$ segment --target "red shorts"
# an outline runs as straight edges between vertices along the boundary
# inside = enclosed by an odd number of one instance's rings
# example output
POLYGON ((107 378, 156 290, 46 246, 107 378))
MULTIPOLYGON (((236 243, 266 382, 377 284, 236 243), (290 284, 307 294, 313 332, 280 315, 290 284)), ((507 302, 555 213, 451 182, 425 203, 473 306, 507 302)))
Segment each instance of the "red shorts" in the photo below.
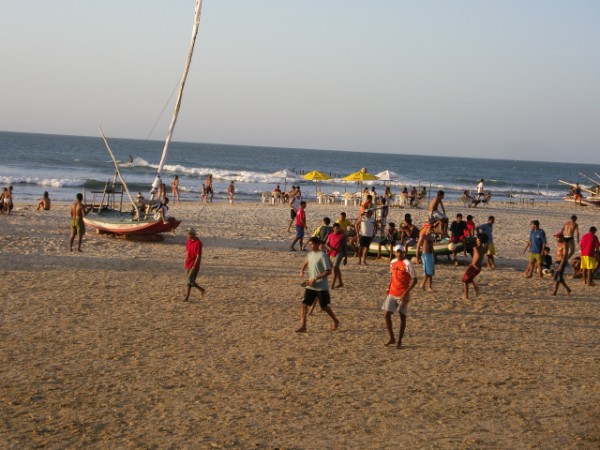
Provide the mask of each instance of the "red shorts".
POLYGON ((472 266, 469 266, 466 270, 464 274, 463 273, 462 281, 466 283, 472 282, 476 276, 480 273, 480 269, 476 267, 472 266))

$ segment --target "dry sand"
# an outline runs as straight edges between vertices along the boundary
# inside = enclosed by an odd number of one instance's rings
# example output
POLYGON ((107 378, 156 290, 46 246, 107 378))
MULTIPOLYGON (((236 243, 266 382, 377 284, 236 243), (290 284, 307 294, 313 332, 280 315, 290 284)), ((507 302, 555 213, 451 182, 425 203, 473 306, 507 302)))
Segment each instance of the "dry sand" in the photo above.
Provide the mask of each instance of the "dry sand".
MULTIPOLYGON (((387 263, 373 260, 368 267, 359 267, 353 258, 343 270, 345 287, 332 292, 332 306, 342 323, 339 332, 330 332, 328 318, 323 312, 309 318, 308 334, 296 335, 302 292, 299 270, 305 255, 287 251, 292 236, 286 233, 288 208, 258 204, 211 204, 204 208, 189 204, 172 206, 171 213, 184 220, 181 229, 157 243, 128 241, 87 233, 83 253, 68 253, 68 204, 55 204, 50 212, 36 211, 33 205, 18 205, 12 216, 0 216, 0 402, 0 438, 3 448, 128 448, 417 448, 598 448, 600 444, 599 345, 600 287, 586 287, 581 280, 566 279, 574 293, 568 299, 563 289, 553 298, 550 279, 524 279, 524 249, 531 219, 538 219, 550 237, 576 211, 582 231, 598 223, 598 211, 561 204, 524 206, 495 203, 491 208, 467 210, 458 205, 447 205, 450 214, 471 212, 481 224, 490 213, 496 216, 497 271, 483 270, 478 278, 482 295, 463 301, 460 278, 465 266, 437 265, 433 294, 415 290, 402 351, 382 346, 387 337, 380 309, 388 281, 387 263), (183 303, 184 227, 193 225, 205 245, 200 283, 208 289, 204 299, 183 303)), ((314 229, 325 214, 336 218, 343 206, 308 204, 309 228, 314 229)), ((405 210, 392 209, 391 219, 400 223, 405 210)), ((411 210, 419 224, 425 219, 425 210, 411 210)))

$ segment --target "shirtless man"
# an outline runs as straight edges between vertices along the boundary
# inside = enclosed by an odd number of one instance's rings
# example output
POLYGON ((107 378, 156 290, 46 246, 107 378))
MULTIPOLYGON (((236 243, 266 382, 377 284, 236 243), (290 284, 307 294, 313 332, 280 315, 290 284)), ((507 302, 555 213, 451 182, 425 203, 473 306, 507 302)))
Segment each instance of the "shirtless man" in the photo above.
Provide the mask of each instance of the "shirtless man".
POLYGON ((485 253, 486 253, 487 235, 481 233, 477 235, 477 244, 474 250, 472 262, 467 268, 462 278, 464 293, 464 300, 468 299, 469 284, 472 284, 476 295, 478 295, 479 291, 473 279, 480 273, 485 253))
POLYGON ((577 222, 577 215, 572 215, 569 221, 564 224, 561 230, 566 247, 567 253, 564 259, 568 260, 575 252, 575 236, 579 245, 580 239, 579 229, 577 222))
POLYGON ((429 209, 429 216, 441 222, 441 227, 442 237, 447 237, 448 233, 447 234, 449 220, 447 219, 445 208, 443 204, 443 199, 445 194, 443 190, 439 190, 435 198, 430 202, 429 209), (441 211, 437 210, 441 207, 441 211))
POLYGON ((435 241, 435 233, 433 227, 428 227, 427 231, 421 234, 416 249, 416 259, 418 264, 419 260, 420 250, 422 248, 422 259, 424 274, 424 279, 420 286, 424 291, 426 288, 426 284, 428 285, 427 290, 431 292, 433 291, 432 284, 432 279, 435 272, 435 261, 433 245, 435 241))
POLYGON ((212 176, 213 175, 209 174, 205 182, 206 188, 207 200, 208 202, 212 202, 214 193, 212 176))
POLYGON ((85 227, 84 223, 83 218, 86 214, 85 208, 82 202, 83 196, 80 192, 76 196, 76 201, 72 204, 70 209, 71 225, 71 233, 70 244, 69 248, 72 253, 73 249, 73 245, 76 234, 78 237, 78 252, 82 252, 81 247, 82 242, 82 238, 85 233, 85 227))

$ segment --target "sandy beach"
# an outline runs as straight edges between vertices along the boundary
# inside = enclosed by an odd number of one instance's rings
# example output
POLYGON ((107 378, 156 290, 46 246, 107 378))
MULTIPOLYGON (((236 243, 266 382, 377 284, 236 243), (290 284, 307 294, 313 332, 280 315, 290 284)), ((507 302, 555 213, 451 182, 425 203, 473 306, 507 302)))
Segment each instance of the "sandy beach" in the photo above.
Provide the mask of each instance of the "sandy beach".
MULTIPOLYGON (((554 252, 554 235, 574 212, 583 235, 591 225, 600 226, 598 211, 560 203, 526 205, 495 202, 488 208, 467 209, 455 203, 445 206, 451 218, 458 212, 473 214, 478 225, 494 214, 498 270, 483 270, 478 278, 481 294, 463 301, 461 278, 467 259, 457 268, 445 262, 436 267, 433 292, 413 291, 403 350, 383 346, 387 339, 381 308, 389 278, 387 262, 371 260, 366 268, 352 258, 342 270, 345 287, 332 291, 332 306, 342 324, 338 332, 330 332, 328 316, 320 312, 309 318, 307 334, 296 334, 303 290, 299 273, 305 254, 288 251, 292 236, 286 232, 289 208, 255 203, 221 204, 173 204, 170 213, 183 220, 181 228, 161 242, 139 242, 98 235, 88 228, 81 253, 68 253, 69 223, 68 204, 55 203, 51 211, 35 211, 35 205, 17 204, 12 216, 0 216, 0 381, 0 435, 4 448, 519 448, 598 448, 600 444, 600 287, 585 286, 581 279, 566 278, 573 291, 570 298, 562 289, 552 298, 552 279, 524 279, 526 257, 523 253, 531 219, 539 219, 554 252), (205 246, 199 283, 208 289, 204 300, 194 291, 191 303, 184 303, 183 261, 187 226, 194 226, 205 246)), ((308 203, 309 230, 316 228, 325 214, 335 219, 343 209, 354 219, 358 208, 308 203)), ((393 207, 389 219, 399 224, 407 210, 393 207)), ((417 225, 425 221, 427 210, 411 209, 417 225)))

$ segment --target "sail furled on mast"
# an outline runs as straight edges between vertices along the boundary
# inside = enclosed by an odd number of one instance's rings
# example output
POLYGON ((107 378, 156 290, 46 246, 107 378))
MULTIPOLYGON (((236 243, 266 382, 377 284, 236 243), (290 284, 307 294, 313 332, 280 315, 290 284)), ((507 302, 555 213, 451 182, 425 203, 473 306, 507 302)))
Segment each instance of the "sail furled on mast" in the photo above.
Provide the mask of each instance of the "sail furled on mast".
POLYGON ((157 170, 157 177, 159 177, 166 159, 169 145, 174 131, 182 101, 182 97, 193 54, 194 48, 199 27, 202 3, 202 0, 195 0, 195 7, 194 24, 193 28, 190 48, 186 60, 183 73, 180 81, 177 98, 167 136, 166 137, 161 158, 157 170))

